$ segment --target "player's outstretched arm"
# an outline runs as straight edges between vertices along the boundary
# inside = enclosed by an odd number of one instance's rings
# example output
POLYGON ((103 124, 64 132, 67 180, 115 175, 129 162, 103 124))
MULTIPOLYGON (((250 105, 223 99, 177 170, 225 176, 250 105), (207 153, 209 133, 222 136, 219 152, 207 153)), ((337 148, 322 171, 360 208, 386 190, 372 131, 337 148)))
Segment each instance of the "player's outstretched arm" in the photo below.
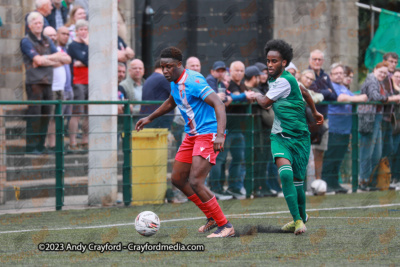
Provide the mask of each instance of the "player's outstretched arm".
POLYGON ((226 127, 226 117, 225 106, 216 93, 212 92, 214 93, 212 93, 206 97, 204 101, 209 105, 214 108, 216 116, 218 126, 217 127, 217 135, 215 140, 214 141, 214 151, 223 151, 224 149, 224 142, 225 140, 224 135, 226 127))
POLYGON ((136 131, 138 131, 142 130, 144 126, 150 123, 155 119, 173 110, 176 106, 176 104, 172 96, 170 95, 168 99, 156 110, 151 114, 148 116, 139 120, 136 125, 135 128, 136 131))
POLYGON ((274 101, 270 99, 266 96, 262 95, 261 93, 257 93, 256 95, 255 93, 255 99, 260 106, 265 109, 272 105, 274 102, 274 101))
POLYGON ((315 105, 310 94, 308 92, 302 85, 299 85, 302 95, 306 102, 308 104, 312 111, 312 113, 317 125, 321 125, 324 121, 324 119, 323 115, 318 112, 315 107, 315 105))

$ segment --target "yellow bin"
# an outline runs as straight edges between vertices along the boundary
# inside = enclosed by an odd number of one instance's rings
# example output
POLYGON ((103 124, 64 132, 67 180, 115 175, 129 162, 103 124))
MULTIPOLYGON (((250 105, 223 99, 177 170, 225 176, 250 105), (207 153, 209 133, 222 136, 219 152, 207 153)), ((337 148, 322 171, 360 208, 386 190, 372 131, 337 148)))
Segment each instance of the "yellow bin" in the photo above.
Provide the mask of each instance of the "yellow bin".
POLYGON ((139 132, 133 131, 131 144, 132 152, 132 205, 157 204, 164 203, 164 200, 167 188, 167 174, 168 152, 168 129, 160 128, 146 128, 139 132))

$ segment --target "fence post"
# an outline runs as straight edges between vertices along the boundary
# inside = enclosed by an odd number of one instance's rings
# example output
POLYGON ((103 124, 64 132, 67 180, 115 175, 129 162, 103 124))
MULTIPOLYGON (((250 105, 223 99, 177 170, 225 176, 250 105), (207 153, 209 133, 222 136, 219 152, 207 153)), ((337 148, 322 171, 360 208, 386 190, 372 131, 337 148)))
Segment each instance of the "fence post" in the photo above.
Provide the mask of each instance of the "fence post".
POLYGON ((62 113, 62 102, 60 101, 56 105, 55 113, 56 137, 56 150, 55 154, 56 158, 56 193, 55 191, 56 199, 56 210, 61 210, 63 205, 64 199, 64 176, 65 172, 64 165, 64 117, 62 113))
POLYGON ((123 117, 124 124, 123 147, 124 160, 123 167, 123 201, 125 206, 129 206, 132 201, 132 192, 131 173, 132 169, 131 154, 131 149, 132 123, 132 118, 130 112, 130 104, 124 104, 124 119, 123 117))
POLYGON ((358 172, 359 164, 358 160, 359 154, 359 149, 358 145, 359 141, 358 136, 358 121, 357 108, 357 104, 352 104, 352 141, 351 139, 352 145, 352 191, 353 193, 357 192, 358 186, 358 172))

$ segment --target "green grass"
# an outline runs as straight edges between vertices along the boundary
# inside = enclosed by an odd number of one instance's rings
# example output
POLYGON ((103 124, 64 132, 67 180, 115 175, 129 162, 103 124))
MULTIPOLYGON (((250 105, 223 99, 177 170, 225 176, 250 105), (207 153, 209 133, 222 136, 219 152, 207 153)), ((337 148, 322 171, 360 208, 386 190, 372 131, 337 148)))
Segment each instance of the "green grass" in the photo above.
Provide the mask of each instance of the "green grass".
POLYGON ((77 210, 0 216, 0 232, 39 229, 32 232, 0 233, 0 266, 8 265, 63 266, 68 265, 97 266, 124 266, 140 265, 157 266, 161 265, 172 266, 207 266, 211 265, 252 266, 276 265, 283 266, 304 265, 319 266, 324 264, 328 266, 359 265, 388 265, 400 262, 400 237, 400 195, 394 191, 315 197, 307 197, 307 206, 311 219, 307 224, 308 232, 299 236, 289 233, 280 233, 278 227, 291 220, 289 213, 264 214, 253 216, 248 214, 257 213, 287 211, 285 200, 281 198, 269 198, 246 200, 233 200, 219 202, 226 215, 238 215, 229 218, 238 234, 237 238, 217 239, 207 239, 204 234, 197 233, 197 229, 205 221, 201 220, 165 221, 172 219, 202 217, 201 212, 191 203, 177 204, 151 205, 138 207, 77 210), (185 244, 205 244, 205 252, 131 252, 127 251, 102 253, 96 252, 41 252, 36 248, 39 242, 103 243, 107 242, 127 244, 132 241, 137 244, 152 243, 174 244, 178 242, 185 244), (159 233, 152 237, 143 237, 136 233, 133 225, 112 226, 103 228, 78 229, 89 226, 133 223, 137 214, 144 210, 155 211, 163 221, 159 233), (343 208, 386 204, 399 204, 389 207, 350 209, 343 208), (57 228, 79 228, 77 229, 53 230, 57 228), (336 210, 320 210, 328 208, 340 208, 336 210))

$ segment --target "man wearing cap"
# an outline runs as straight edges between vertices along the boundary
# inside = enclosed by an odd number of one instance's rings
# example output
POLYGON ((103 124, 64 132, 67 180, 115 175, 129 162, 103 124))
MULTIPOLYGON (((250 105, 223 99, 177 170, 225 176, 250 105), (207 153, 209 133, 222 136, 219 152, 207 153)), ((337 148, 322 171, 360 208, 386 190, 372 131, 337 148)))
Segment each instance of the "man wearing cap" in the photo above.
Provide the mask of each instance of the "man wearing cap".
POLYGON ((258 62, 253 65, 255 66, 259 69, 262 74, 260 76, 260 82, 258 86, 259 91, 263 94, 266 94, 268 90, 268 74, 267 67, 264 63, 258 62))
POLYGON ((226 66, 224 62, 222 61, 215 61, 213 65, 211 72, 212 73, 208 75, 206 79, 207 82, 210 86, 216 93, 221 92, 225 92, 226 88, 223 82, 226 70, 226 66))

